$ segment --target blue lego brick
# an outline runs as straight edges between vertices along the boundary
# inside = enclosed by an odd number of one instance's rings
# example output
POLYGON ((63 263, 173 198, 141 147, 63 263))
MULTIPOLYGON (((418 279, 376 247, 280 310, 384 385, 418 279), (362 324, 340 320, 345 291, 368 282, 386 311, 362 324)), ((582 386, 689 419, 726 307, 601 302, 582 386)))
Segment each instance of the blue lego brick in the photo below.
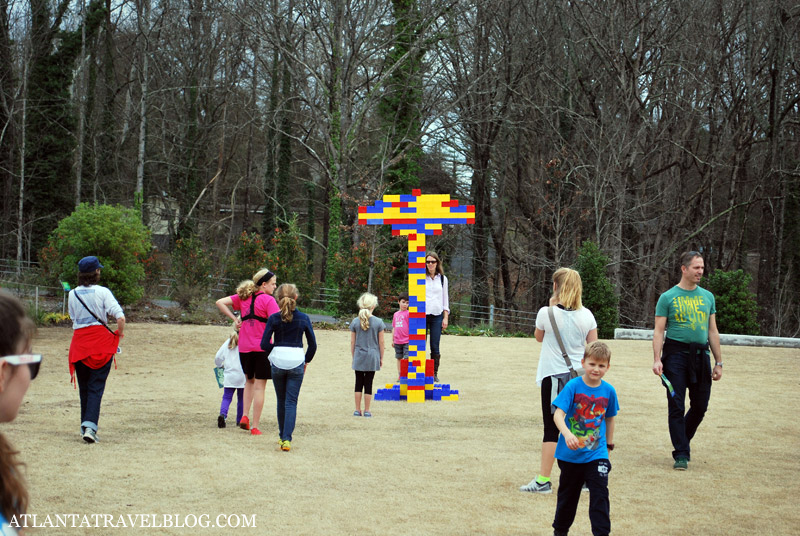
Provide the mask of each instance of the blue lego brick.
POLYGON ((413 214, 417 213, 417 208, 415 207, 399 207, 400 209, 400 213, 403 214, 413 214))
POLYGON ((419 218, 417 221, 417 225, 436 224, 448 225, 453 224, 467 224, 467 218, 419 218))
POLYGON ((418 200, 417 196, 410 194, 400 194, 400 202, 414 202, 418 201, 418 200))
POLYGON ((433 400, 433 391, 430 391, 426 390, 425 393, 425 399, 428 400, 433 400))
POLYGON ((425 378, 423 377, 421 378, 412 378, 414 379, 409 378, 408 381, 408 386, 424 386, 425 384, 425 378))
POLYGON ((441 389, 434 389, 432 392, 432 400, 437 401, 441 401, 442 396, 442 392, 441 389))
POLYGON ((425 268, 409 268, 408 271, 409 274, 424 274, 425 272, 425 268))

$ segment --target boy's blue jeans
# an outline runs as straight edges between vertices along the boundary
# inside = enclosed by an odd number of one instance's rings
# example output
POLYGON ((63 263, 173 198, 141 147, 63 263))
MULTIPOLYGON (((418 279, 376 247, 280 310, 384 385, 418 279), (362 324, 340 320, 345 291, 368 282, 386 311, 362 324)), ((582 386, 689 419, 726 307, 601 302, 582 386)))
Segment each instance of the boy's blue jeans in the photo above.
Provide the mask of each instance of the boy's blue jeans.
POLYGON ((574 463, 558 460, 558 465, 561 472, 560 476, 555 517, 552 526, 556 532, 567 534, 574 520, 584 481, 589 489, 589 515, 593 536, 607 536, 610 532, 610 505, 608 489, 608 475, 611 469, 611 465, 609 459, 599 459, 586 463, 574 463))
POLYGON ((672 453, 674 460, 681 456, 690 459, 690 443, 703 419, 709 403, 711 388, 711 380, 689 383, 690 373, 690 364, 688 352, 676 352, 662 358, 663 372, 672 385, 675 393, 672 398, 667 390, 669 432, 674 449, 672 453), (689 393, 690 407, 687 413, 685 409, 685 397, 687 389, 689 393))
POLYGON ((278 368, 271 364, 272 379, 277 401, 277 416, 279 427, 280 440, 291 440, 296 421, 296 410, 301 386, 303 381, 305 364, 303 363, 297 367, 288 370, 278 368))

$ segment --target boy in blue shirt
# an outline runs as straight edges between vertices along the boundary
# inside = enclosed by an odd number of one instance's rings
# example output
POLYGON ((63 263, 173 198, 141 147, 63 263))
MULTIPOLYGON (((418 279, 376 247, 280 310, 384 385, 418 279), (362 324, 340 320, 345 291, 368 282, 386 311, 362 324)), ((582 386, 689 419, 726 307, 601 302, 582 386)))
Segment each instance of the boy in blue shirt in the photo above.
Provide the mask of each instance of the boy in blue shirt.
POLYGON ((589 514, 593 536, 607 536, 610 531, 608 477, 611 467, 607 452, 613 450, 614 418, 619 409, 615 388, 601 379, 610 367, 610 351, 607 345, 598 340, 586 346, 582 363, 584 375, 570 380, 552 404, 556 407, 553 419, 560 432, 555 455, 561 472, 560 476, 555 517, 553 524, 554 536, 567 535, 575 517, 582 487, 585 481, 590 493, 589 514))

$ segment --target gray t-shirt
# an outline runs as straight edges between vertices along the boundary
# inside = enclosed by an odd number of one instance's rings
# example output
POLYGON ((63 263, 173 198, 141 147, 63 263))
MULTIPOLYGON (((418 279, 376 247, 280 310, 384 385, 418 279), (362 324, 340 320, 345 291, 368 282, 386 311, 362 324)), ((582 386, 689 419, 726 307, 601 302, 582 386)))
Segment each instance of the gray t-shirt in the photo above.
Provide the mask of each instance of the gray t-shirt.
POLYGON ((378 333, 385 330, 384 322, 379 318, 372 316, 369 319, 369 329, 365 331, 361 327, 360 319, 357 316, 351 323, 349 329, 356 334, 356 343, 353 358, 352 369, 359 371, 376 371, 380 370, 380 350, 378 340, 378 333))

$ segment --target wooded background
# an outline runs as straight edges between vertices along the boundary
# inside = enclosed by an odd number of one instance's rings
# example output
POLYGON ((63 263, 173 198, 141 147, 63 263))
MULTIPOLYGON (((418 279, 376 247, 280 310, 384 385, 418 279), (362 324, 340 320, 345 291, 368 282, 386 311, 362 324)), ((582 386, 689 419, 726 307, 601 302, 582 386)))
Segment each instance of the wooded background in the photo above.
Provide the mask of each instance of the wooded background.
POLYGON ((702 250, 709 270, 744 268, 754 276, 762 335, 797 336, 800 323, 800 31, 800 4, 787 0, 666 0, 566 2, 558 0, 80 0, 0 0, 0 176, 2 180, 2 229, 0 257, 33 262, 57 222, 83 201, 139 207, 161 250, 169 251, 179 237, 198 236, 219 260, 227 257, 238 232, 257 231, 267 238, 297 213, 314 277, 336 287, 336 255, 365 240, 385 250, 398 247, 382 233, 354 226, 356 207, 390 192, 450 193, 476 207, 476 225, 449 231, 433 246, 443 251, 446 262, 466 259, 462 284, 472 304, 534 310, 545 303, 553 268, 572 263, 583 240, 594 240, 609 258, 609 275, 620 298, 620 324, 627 326, 651 325, 656 296, 678 280, 677 254, 686 249, 702 250))

